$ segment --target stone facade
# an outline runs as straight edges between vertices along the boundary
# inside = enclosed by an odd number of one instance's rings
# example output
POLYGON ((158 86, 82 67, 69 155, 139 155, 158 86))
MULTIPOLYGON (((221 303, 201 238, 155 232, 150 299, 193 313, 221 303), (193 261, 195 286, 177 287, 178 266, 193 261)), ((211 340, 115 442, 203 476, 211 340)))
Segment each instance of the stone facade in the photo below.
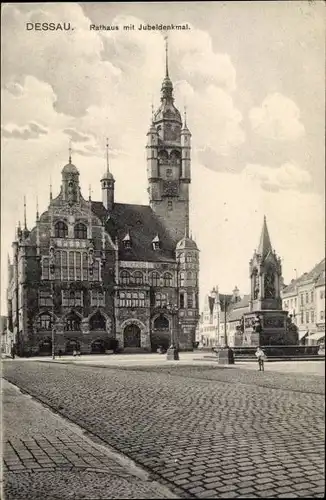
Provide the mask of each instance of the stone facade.
POLYGON ((163 82, 160 108, 154 115, 148 134, 147 155, 150 206, 115 203, 114 196, 115 181, 109 167, 108 146, 106 171, 101 179, 102 201, 85 200, 80 190, 79 171, 70 159, 62 170, 61 192, 50 200, 47 210, 40 215, 37 210, 35 227, 29 230, 25 219, 24 228, 18 227, 13 247, 13 259, 8 264, 9 281, 8 292, 8 322, 17 340, 17 350, 21 355, 50 354, 53 345, 56 352, 69 353, 79 349, 81 353, 104 352, 113 347, 116 340, 122 349, 155 351, 159 345, 169 346, 172 338, 184 350, 192 349, 198 320, 198 290, 199 252, 196 244, 189 236, 190 133, 173 103, 173 85, 167 74, 163 82))

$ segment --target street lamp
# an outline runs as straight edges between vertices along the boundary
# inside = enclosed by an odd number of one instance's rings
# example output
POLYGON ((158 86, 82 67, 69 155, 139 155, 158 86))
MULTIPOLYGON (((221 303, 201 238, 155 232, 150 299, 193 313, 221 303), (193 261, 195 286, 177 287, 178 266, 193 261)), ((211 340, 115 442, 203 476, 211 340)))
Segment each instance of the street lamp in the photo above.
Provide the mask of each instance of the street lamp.
POLYGON ((52 358, 54 361, 55 357, 55 335, 54 316, 54 283, 52 283, 52 339, 51 337, 52 345, 52 358))
POLYGON ((167 351, 167 360, 179 360, 179 356, 178 347, 176 346, 175 337, 175 315, 176 315, 178 311, 178 307, 176 305, 168 303, 165 308, 171 313, 172 319, 172 320, 170 324, 170 346, 167 351))

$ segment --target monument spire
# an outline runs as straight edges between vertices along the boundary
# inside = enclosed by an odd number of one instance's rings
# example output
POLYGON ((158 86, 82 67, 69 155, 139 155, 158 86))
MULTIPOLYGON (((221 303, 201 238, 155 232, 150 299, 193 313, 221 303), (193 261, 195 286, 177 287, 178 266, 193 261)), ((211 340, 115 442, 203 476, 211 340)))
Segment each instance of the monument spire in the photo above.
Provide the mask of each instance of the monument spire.
POLYGON ((266 216, 264 215, 263 227, 262 230, 260 238, 259 247, 258 245, 257 253, 261 255, 263 259, 264 258, 265 258, 269 252, 272 252, 272 247, 268 230, 267 225, 266 216))
POLYGON ((70 138, 69 143, 69 164, 73 163, 72 162, 72 142, 70 138))

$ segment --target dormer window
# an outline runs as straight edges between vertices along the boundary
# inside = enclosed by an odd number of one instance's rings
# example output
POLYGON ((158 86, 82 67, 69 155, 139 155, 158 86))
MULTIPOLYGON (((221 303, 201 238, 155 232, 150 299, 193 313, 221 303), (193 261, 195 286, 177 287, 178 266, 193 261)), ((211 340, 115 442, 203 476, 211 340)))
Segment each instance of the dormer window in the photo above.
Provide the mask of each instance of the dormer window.
POLYGON ((156 251, 160 249, 160 240, 158 235, 156 235, 152 241, 152 246, 154 248, 152 249, 156 251))
POLYGON ((132 245, 131 243, 131 239, 129 231, 128 231, 126 235, 125 236, 122 241, 123 243, 124 248, 129 249, 130 249, 132 245))

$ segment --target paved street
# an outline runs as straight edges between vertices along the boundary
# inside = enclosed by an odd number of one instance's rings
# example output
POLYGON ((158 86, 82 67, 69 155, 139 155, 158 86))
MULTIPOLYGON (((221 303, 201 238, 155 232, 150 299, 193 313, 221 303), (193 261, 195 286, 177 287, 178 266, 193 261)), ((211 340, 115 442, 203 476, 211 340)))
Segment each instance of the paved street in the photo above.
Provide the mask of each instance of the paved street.
POLYGON ((155 474, 155 478, 172 489, 177 495, 198 498, 255 498, 324 497, 324 377, 297 373, 260 372, 234 367, 228 368, 207 364, 176 364, 133 366, 92 366, 88 364, 14 360, 4 362, 4 374, 6 378, 40 399, 155 474))
POLYGON ((4 380, 2 385, 4 438, 3 450, 4 492, 3 499, 8 500, 46 500, 72 498, 102 499, 115 498, 171 498, 171 494, 149 480, 148 476, 124 459, 85 436, 77 426, 68 422, 28 396, 23 394, 14 386, 4 380))

